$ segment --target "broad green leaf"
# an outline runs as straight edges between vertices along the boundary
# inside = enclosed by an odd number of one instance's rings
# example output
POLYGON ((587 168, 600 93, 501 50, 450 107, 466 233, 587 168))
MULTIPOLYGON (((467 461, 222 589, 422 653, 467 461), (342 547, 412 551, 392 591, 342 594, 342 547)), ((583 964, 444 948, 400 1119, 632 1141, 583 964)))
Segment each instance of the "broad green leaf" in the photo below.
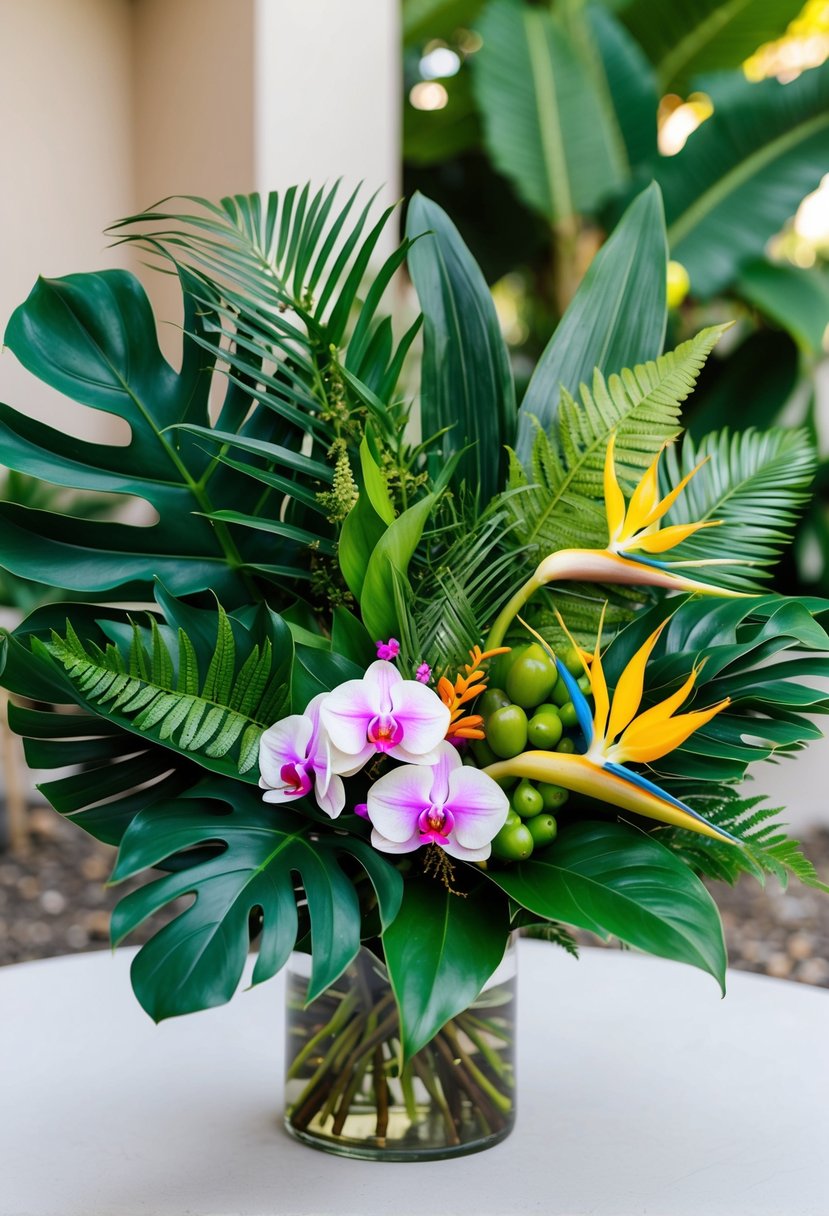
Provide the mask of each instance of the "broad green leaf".
POLYGON ((603 937, 611 935, 631 946, 658 956, 690 964, 710 973, 725 991, 726 951, 720 919, 714 900, 692 870, 654 838, 620 823, 575 823, 564 828, 554 844, 528 860, 500 870, 490 869, 487 876, 521 906, 547 919, 595 932, 603 937))
POLYGON ((656 176, 663 190, 671 256, 687 267, 693 294, 704 299, 732 285, 745 265, 762 254, 767 242, 795 212, 802 198, 818 186, 829 158, 829 64, 803 72, 797 79, 784 85, 773 79, 751 84, 739 73, 725 74, 704 82, 714 104, 714 114, 691 135, 680 153, 660 160, 656 176))
POLYGON ((371 553, 360 597, 360 606, 365 626, 373 639, 386 639, 399 631, 399 618, 395 596, 395 576, 405 578, 411 560, 436 501, 436 495, 429 495, 401 514, 384 532, 371 553))
POLYGON ((627 171, 652 164, 657 154, 657 112, 659 99, 654 71, 640 47, 623 26, 601 3, 583 5, 578 3, 572 6, 572 21, 577 24, 585 56, 592 68, 603 107, 613 115, 612 124, 617 128, 624 147, 624 163, 627 171))
POLYGON ((549 431, 556 420, 562 387, 574 395, 582 382, 590 383, 597 367, 605 377, 624 368, 654 360, 661 354, 665 331, 667 254, 661 198, 657 186, 650 186, 632 203, 602 249, 595 257, 577 293, 536 366, 520 408, 516 448, 519 460, 526 466, 531 458, 536 419, 542 430, 549 431))
POLYGON ((428 1043, 447 1021, 466 1008, 477 997, 503 957, 509 933, 509 910, 506 900, 493 897, 492 889, 476 884, 465 896, 451 893, 434 880, 408 878, 397 917, 387 925, 382 938, 389 975, 400 1013, 403 1054, 406 1060, 428 1043))
POLYGON ((362 678, 364 672, 364 667, 353 662, 343 655, 332 651, 298 644, 295 651, 292 685, 292 709, 294 713, 302 713, 313 698, 322 692, 328 692, 346 680, 362 678))
POLYGON ((631 0, 621 6, 620 17, 646 52, 657 69, 661 91, 685 93, 692 78, 702 72, 739 67, 762 44, 781 36, 803 6, 801 0, 670 0, 631 0))
POLYGON ((596 79, 580 45, 572 39, 557 14, 513 0, 490 0, 477 26, 484 41, 473 62, 476 95, 483 118, 486 143, 496 168, 509 178, 521 198, 550 221, 563 221, 580 212, 590 211, 622 185, 625 178, 625 156, 612 108, 596 89, 596 79))
POLYGON ((376 657, 376 641, 372 639, 362 622, 343 605, 336 605, 333 610, 332 639, 332 650, 365 669, 376 657))
POLYGON ((776 264, 762 258, 743 266, 736 288, 738 293, 768 318, 791 333, 802 350, 811 357, 818 357, 829 348, 829 276, 822 267, 808 270, 782 263, 776 264))
POLYGON ((421 425, 424 438, 446 431, 430 450, 433 477, 453 455, 463 451, 454 480, 459 485, 463 480, 485 505, 502 486, 507 465, 504 445, 512 442, 515 424, 515 398, 510 362, 490 292, 479 268, 450 219, 441 208, 418 193, 409 205, 406 230, 413 243, 409 253, 409 268, 425 319, 421 391, 421 425))
POLYGON ((382 521, 388 525, 394 521, 395 515, 394 507, 389 493, 386 478, 370 450, 368 441, 364 436, 360 446, 360 462, 363 485, 373 508, 382 521))
POLYGON ((250 919, 257 912, 261 918, 261 936, 253 983, 269 979, 285 964, 296 942, 298 924, 294 876, 298 874, 310 919, 313 948, 313 967, 308 996, 309 1002, 338 978, 359 950, 361 917, 358 893, 340 861, 357 861, 372 885, 383 925, 392 921, 400 905, 402 877, 362 839, 321 831, 318 823, 263 803, 256 793, 232 782, 213 780, 192 791, 192 797, 136 817, 123 837, 112 881, 116 883, 161 863, 186 862, 188 850, 221 843, 221 851, 204 857, 155 881, 124 897, 113 912, 112 938, 117 943, 154 913, 182 895, 195 895, 195 900, 141 948, 130 969, 134 990, 143 1007, 156 1021, 226 1003, 237 988, 250 946, 250 919))

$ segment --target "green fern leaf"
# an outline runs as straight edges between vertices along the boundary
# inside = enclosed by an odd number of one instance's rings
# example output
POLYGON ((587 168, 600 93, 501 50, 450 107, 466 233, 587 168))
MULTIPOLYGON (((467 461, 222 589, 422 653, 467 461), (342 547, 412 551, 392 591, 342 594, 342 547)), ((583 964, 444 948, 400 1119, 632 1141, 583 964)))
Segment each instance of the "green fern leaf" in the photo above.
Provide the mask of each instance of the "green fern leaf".
POLYGON ((525 492, 508 500, 517 538, 530 549, 535 560, 558 549, 569 547, 600 547, 608 541, 603 498, 603 475, 605 452, 612 432, 616 432, 616 465, 619 482, 630 490, 663 444, 677 434, 681 404, 691 392, 701 369, 725 327, 705 328, 696 337, 656 360, 605 378, 597 369, 590 389, 582 384, 579 403, 564 390, 553 434, 537 433, 529 479, 514 455, 509 474, 512 489, 526 487, 525 492))
POLYGON ((231 694, 235 661, 235 644, 229 620, 223 608, 218 605, 218 626, 216 647, 208 669, 203 692, 203 699, 226 703, 231 694))
POLYGON ((137 624, 132 622, 132 637, 129 656, 129 674, 133 677, 145 680, 150 679, 150 662, 144 647, 141 632, 137 624))
POLYGON ((179 664, 177 686, 178 691, 192 696, 198 694, 199 684, 199 673, 197 656, 192 643, 182 628, 178 629, 179 664))
POLYGON ((172 688, 173 682, 173 662, 155 618, 151 616, 150 620, 152 647, 151 678, 154 684, 164 688, 172 688))
POLYGON ((263 729, 251 723, 246 728, 242 736, 238 761, 238 768, 241 775, 253 767, 257 760, 259 751, 259 744, 263 729))

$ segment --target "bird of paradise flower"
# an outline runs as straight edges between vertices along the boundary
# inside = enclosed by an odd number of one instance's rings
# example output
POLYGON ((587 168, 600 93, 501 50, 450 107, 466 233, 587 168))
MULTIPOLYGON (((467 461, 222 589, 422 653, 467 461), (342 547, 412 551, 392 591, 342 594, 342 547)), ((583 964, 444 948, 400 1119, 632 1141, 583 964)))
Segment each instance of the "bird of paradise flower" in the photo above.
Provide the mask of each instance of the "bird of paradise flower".
POLYGON ((568 580, 653 586, 666 589, 734 597, 744 594, 687 577, 681 570, 718 565, 747 564, 740 559, 705 559, 665 562, 660 556, 701 530, 719 525, 723 521, 707 520, 662 527, 662 521, 682 492, 708 458, 701 461, 663 498, 659 493, 659 463, 664 446, 653 460, 637 485, 627 505, 616 474, 615 461, 615 433, 611 433, 606 451, 604 467, 603 488, 608 529, 608 544, 602 549, 562 549, 543 559, 532 576, 513 596, 496 619, 487 637, 486 648, 500 647, 513 620, 536 591, 551 582, 568 580))
POLYGON ((575 679, 535 630, 530 630, 551 654, 572 701, 585 742, 583 755, 533 750, 487 767, 484 771, 495 780, 511 776, 556 784, 626 810, 724 841, 739 843, 733 836, 709 823, 704 817, 626 764, 649 764, 672 752, 730 703, 728 697, 704 709, 677 714, 693 690, 700 668, 695 666, 679 689, 656 705, 639 714, 644 687, 646 665, 667 622, 660 624, 630 659, 610 698, 601 657, 603 614, 593 655, 576 646, 595 701, 593 711, 575 679))

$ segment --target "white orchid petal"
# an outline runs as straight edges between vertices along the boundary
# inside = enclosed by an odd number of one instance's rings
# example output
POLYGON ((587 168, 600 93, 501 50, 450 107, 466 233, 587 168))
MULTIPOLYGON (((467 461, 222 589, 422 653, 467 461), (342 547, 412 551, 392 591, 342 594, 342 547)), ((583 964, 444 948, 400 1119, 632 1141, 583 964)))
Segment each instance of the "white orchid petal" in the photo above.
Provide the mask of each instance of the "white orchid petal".
POLYGON ((345 790, 341 777, 331 774, 323 789, 318 774, 315 781, 315 797, 320 808, 333 819, 337 818, 345 807, 345 790))
POLYGON ((445 806, 451 811, 455 820, 453 839, 461 847, 475 850, 486 846, 505 824, 509 808, 508 798, 494 780, 481 771, 471 767, 461 765, 449 775, 450 792, 445 806))
POLYGON ((283 765, 303 763, 306 758, 308 746, 312 738, 314 727, 312 720, 304 715, 290 715, 269 727, 260 738, 259 763, 260 771, 265 787, 276 787, 284 785, 281 776, 283 765))
POLYGON ((418 681, 401 679, 392 689, 393 705, 393 716, 404 732, 400 744, 410 754, 423 755, 434 750, 445 737, 450 721, 450 712, 434 691, 418 681))
POLYGON ((385 774, 369 788, 367 799, 368 816, 374 827, 387 839, 398 842, 406 841, 417 829, 417 821, 420 814, 430 806, 430 792, 432 780, 432 768, 420 765, 405 765, 385 774))
POLYGON ((371 841, 372 846, 379 851, 401 854, 417 850, 420 846, 420 834, 417 832, 404 841, 391 841, 376 830, 372 830, 371 841))

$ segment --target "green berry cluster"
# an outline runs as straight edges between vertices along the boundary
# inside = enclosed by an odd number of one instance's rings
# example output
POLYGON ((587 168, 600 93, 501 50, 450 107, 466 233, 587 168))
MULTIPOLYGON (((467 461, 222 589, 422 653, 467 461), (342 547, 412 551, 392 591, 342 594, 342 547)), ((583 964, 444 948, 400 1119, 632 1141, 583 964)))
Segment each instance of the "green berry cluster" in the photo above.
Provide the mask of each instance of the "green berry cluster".
MULTIPOLYGON (((538 642, 512 649, 498 660, 492 671, 493 686, 476 702, 475 710, 482 716, 485 739, 472 742, 474 760, 482 767, 516 756, 528 749, 575 753, 578 734, 576 711, 552 658, 538 642)), ((507 777, 500 782, 510 798, 510 809, 505 825, 492 841, 493 856, 508 861, 523 860, 555 838, 557 830, 556 814, 568 800, 568 790, 555 785, 507 777)), ((589 695, 589 683, 574 649, 559 656, 569 672, 577 678, 582 691, 589 695)))

